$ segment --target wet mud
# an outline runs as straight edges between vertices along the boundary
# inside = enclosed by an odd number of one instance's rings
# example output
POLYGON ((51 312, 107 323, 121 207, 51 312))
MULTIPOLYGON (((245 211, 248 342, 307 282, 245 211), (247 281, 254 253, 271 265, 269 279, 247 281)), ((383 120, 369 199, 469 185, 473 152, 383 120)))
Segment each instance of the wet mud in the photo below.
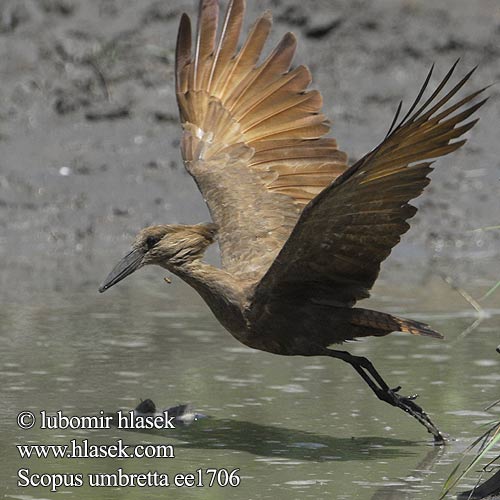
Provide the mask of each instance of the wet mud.
MULTIPOLYGON (((182 10, 195 15, 196 1, 60 0, 2 0, 0 6, 0 283, 3 295, 18 294, 23 290, 54 288, 65 290, 100 282, 113 259, 124 252, 134 232, 151 223, 206 221, 209 215, 193 181, 183 169, 178 147, 180 135, 174 92, 173 67, 177 24, 182 10)), ((308 63, 314 76, 313 86, 322 90, 326 113, 333 121, 332 134, 354 162, 383 139, 400 99, 410 104, 432 63, 436 64, 435 81, 443 76, 457 58, 462 58, 457 71, 462 75, 478 64, 470 89, 500 82, 500 8, 496 0, 447 0, 438 2, 409 0, 349 1, 248 0, 248 24, 262 9, 272 9, 275 21, 272 41, 290 29, 301 39, 295 64, 308 63)), ((500 87, 498 83, 487 91, 492 98, 480 112, 481 122, 471 131, 469 143, 457 153, 438 161, 431 185, 417 203, 420 209, 409 232, 384 269, 382 279, 396 283, 403 279, 402 269, 412 268, 418 276, 446 273, 461 283, 483 279, 492 282, 499 279, 500 230, 480 230, 500 223, 500 166, 499 153, 500 87)))

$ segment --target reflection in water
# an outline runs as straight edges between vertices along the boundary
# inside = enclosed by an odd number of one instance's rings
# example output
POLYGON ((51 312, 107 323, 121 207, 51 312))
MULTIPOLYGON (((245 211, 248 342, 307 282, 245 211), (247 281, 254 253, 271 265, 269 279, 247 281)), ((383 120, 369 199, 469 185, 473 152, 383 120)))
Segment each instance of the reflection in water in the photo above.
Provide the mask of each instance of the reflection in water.
POLYGON ((383 486, 376 490, 370 500, 414 500, 416 491, 429 488, 422 485, 427 477, 431 474, 438 459, 444 455, 445 451, 444 447, 439 447, 433 446, 413 470, 409 471, 407 475, 395 484, 388 484, 383 486))

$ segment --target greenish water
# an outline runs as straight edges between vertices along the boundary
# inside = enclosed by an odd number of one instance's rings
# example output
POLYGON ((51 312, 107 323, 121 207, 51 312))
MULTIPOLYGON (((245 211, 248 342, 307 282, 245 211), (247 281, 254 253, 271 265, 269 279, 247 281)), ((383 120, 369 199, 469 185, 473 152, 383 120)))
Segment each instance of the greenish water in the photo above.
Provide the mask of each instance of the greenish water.
POLYGON ((226 333, 190 289, 177 282, 169 286, 136 279, 100 296, 92 286, 73 293, 48 292, 21 300, 5 299, 0 310, 1 385, 0 428, 0 497, 18 499, 72 498, 129 499, 160 498, 241 499, 435 499, 460 452, 481 431, 480 424, 498 417, 498 410, 483 412, 486 405, 499 397, 500 357, 495 352, 500 324, 498 301, 494 297, 485 305, 490 315, 471 334, 459 336, 475 319, 466 302, 445 286, 429 293, 379 289, 370 306, 428 321, 448 337, 443 342, 400 335, 354 343, 346 347, 353 353, 369 357, 390 385, 403 385, 402 393, 420 393, 419 401, 440 428, 454 438, 446 448, 436 448, 423 428, 402 412, 378 401, 352 369, 337 360, 308 358, 283 358, 246 349, 226 333), (23 410, 80 416, 133 408, 144 398, 152 398, 160 408, 190 402, 195 410, 210 417, 183 428, 150 432, 131 432, 114 428, 95 430, 21 430, 15 418, 23 410), (87 474, 112 473, 121 468, 125 473, 168 472, 171 482, 176 473, 190 473, 202 468, 239 469, 240 485, 235 487, 104 488, 90 489, 85 478, 87 474), (127 444, 172 444, 176 458, 20 459, 16 444, 67 444, 73 439, 87 439, 92 444, 112 444, 121 439, 127 444), (83 474, 84 486, 51 491, 46 487, 17 487, 19 468, 28 468, 31 473, 62 474, 83 474))

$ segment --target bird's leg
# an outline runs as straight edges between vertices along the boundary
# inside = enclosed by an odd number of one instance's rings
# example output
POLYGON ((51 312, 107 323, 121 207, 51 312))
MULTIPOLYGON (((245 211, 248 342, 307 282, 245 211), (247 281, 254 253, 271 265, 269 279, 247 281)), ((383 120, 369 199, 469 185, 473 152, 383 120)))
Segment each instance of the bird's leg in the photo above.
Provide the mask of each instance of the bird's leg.
POLYGON ((332 357, 343 360, 351 365, 365 381, 379 399, 400 408, 418 420, 433 436, 436 444, 444 444, 444 437, 421 407, 414 402, 417 396, 405 397, 397 394, 401 387, 391 389, 377 371, 372 364, 367 358, 355 356, 347 352, 326 349, 325 354, 332 357))

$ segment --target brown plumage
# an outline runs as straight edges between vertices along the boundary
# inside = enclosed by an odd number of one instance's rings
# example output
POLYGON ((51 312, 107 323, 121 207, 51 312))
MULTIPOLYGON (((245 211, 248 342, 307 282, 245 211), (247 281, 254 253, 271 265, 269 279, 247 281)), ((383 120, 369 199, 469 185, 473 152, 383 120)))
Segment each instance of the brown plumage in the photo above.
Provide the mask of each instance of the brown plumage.
POLYGON ((353 307, 357 301, 368 296, 383 262, 409 227, 407 221, 417 210, 408 202, 419 195, 429 182, 432 159, 451 153, 466 142, 458 139, 478 122, 468 119, 485 101, 466 106, 485 89, 474 92, 450 105, 450 101, 469 80, 472 71, 445 93, 444 88, 453 75, 456 63, 429 97, 423 98, 432 74, 432 68, 408 114, 398 121, 401 105, 383 142, 349 168, 345 156, 332 138, 324 138, 330 125, 321 111, 322 99, 318 91, 308 89, 312 77, 305 66, 289 70, 296 47, 296 37, 288 32, 269 55, 258 63, 272 24, 270 12, 263 13, 238 51, 245 0, 230 0, 218 38, 218 0, 201 0, 196 34, 193 40, 189 16, 181 16, 176 52, 176 91, 183 131, 181 147, 186 169, 194 178, 208 206, 214 223, 189 226, 169 225, 153 226, 140 232, 130 252, 112 271, 99 290, 104 291, 143 265, 158 264, 179 276, 198 291, 224 327, 238 340, 251 347, 282 355, 323 355, 338 358, 352 365, 379 398, 410 413, 432 433, 437 442, 443 437, 418 404, 390 389, 368 360, 328 346, 367 336, 385 336, 394 330, 438 338, 442 336, 426 324, 384 313, 353 307), (204 250, 217 238, 221 252, 222 270, 201 261, 204 250))

